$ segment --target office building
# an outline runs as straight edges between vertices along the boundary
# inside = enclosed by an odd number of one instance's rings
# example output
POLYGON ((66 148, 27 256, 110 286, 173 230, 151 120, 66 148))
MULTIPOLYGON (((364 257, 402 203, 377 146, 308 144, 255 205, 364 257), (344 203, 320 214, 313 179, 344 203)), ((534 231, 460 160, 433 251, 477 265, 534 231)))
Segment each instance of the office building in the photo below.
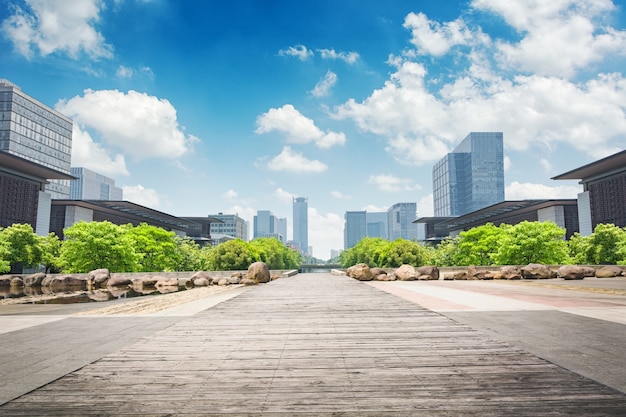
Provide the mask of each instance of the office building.
POLYGON ((417 239, 417 225, 413 223, 417 216, 417 203, 396 203, 388 209, 387 213, 388 217, 388 240, 393 241, 400 238, 413 241, 417 239))
POLYGON ((73 178, 70 173, 72 137, 72 120, 24 93, 19 87, 6 80, 0 80, 0 227, 6 227, 16 223, 29 223, 38 235, 48 235, 50 227, 51 198, 67 198, 69 194, 69 181, 73 178))
POLYGON ((76 200, 107 200, 118 201, 123 200, 123 190, 119 187, 115 186, 115 181, 112 179, 89 169, 81 167, 71 167, 71 175, 77 179, 70 181, 70 193, 69 198, 76 200))
POLYGON ((344 249, 348 249, 354 246, 367 236, 367 226, 366 211, 347 211, 344 217, 345 221, 344 230, 344 249))
POLYGON ((209 215, 208 217, 214 218, 219 220, 223 223, 211 223, 210 228, 210 232, 212 236, 222 235, 231 236, 236 239, 240 239, 244 241, 249 241, 248 235, 249 236, 248 230, 249 226, 248 222, 236 214, 225 214, 221 213, 209 215))
POLYGON ((434 213, 436 217, 457 216, 466 214, 500 202, 504 201, 504 175, 503 136, 502 132, 472 132, 451 152, 435 164, 432 171, 433 185, 434 213))
POLYGON ((207 246, 215 246, 217 243, 211 233, 211 224, 222 224, 221 220, 208 216, 205 217, 181 217, 181 219, 186 221, 191 222, 185 235, 202 247, 207 246))
POLYGON ((556 180, 580 180, 584 191, 578 194, 578 211, 580 234, 584 236, 591 235, 598 224, 613 224, 619 227, 626 227, 626 150, 625 150, 552 178, 556 180))
POLYGON ((388 212, 366 212, 367 232, 367 237, 377 237, 385 239, 388 239, 388 212))
POLYGON ((277 232, 280 237, 280 241, 284 244, 288 243, 287 242, 287 218, 277 218, 277 232))
POLYGON ((277 224, 277 218, 273 215, 271 211, 267 210, 259 210, 254 217, 253 222, 253 239, 259 238, 278 237, 277 224))
POLYGON ((303 254, 310 255, 308 241, 308 202, 307 198, 301 197, 293 198, 293 239, 294 245, 298 247, 303 254))

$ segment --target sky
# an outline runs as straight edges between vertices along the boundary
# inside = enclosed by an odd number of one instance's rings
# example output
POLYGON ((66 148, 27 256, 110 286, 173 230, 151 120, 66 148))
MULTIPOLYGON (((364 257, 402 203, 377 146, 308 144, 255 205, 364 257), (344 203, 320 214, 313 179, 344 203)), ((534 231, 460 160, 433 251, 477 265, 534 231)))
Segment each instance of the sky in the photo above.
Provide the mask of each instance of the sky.
POLYGON ((74 119, 72 166, 83 166, 113 178, 124 191, 124 199, 177 216, 204 216, 218 213, 237 214, 251 223, 257 210, 269 210, 278 217, 287 217, 289 240, 292 236, 292 197, 307 197, 309 210, 309 243, 316 258, 329 259, 331 249, 343 249, 344 212, 357 210, 384 211, 398 202, 416 202, 419 216, 433 216, 432 166, 471 132, 496 131, 504 133, 505 199, 574 198, 583 188, 575 181, 556 181, 551 178, 626 148, 626 0, 467 0, 463 1, 389 0, 19 0, 0 4, 0 76, 18 85, 26 94, 74 119))

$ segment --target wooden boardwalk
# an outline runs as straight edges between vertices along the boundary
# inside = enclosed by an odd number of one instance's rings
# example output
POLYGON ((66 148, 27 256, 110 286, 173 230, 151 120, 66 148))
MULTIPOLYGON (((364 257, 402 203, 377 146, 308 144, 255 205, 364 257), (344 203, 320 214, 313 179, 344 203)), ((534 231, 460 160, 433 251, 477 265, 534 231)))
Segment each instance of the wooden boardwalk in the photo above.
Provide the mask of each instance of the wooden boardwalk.
POLYGON ((626 416, 626 395, 594 382, 487 336, 438 314, 349 278, 320 274, 303 274, 256 287, 236 297, 151 335, 62 378, 0 407, 0 416, 244 416, 290 416, 307 415, 332 416, 626 416))

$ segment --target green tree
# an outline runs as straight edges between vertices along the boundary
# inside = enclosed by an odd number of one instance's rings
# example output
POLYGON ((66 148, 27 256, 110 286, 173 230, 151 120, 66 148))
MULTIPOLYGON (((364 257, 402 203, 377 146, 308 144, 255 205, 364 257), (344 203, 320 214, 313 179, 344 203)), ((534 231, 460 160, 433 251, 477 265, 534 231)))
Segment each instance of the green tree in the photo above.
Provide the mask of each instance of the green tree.
POLYGON ((383 250, 389 243, 389 241, 381 238, 365 237, 353 247, 343 251, 340 255, 340 258, 342 267, 349 267, 360 263, 364 263, 371 267, 381 267, 380 257, 383 250))
POLYGON ((488 222, 487 224, 473 228, 467 231, 464 231, 459 234, 459 239, 454 258, 454 265, 484 265, 486 266, 495 264, 494 259, 501 245, 503 237, 506 233, 506 228, 510 227, 506 225, 498 227, 488 222))
POLYGON ((456 266, 455 260, 456 254, 460 240, 459 235, 454 237, 448 237, 438 244, 431 258, 430 262, 434 265, 443 267, 446 266, 456 266))
POLYGON ((47 273, 51 271, 56 272, 60 270, 59 265, 59 258, 61 250, 61 242, 58 237, 55 233, 50 233, 46 236, 40 237, 40 246, 42 249, 42 256, 41 263, 45 268, 45 272, 47 273))
POLYGON ((9 245, 5 239, 2 233, 3 228, 0 228, 0 273, 10 272, 10 265, 9 258, 10 254, 9 245))
POLYGON ((20 265, 24 267, 35 266, 41 262, 42 256, 42 250, 40 244, 39 237, 35 234, 31 224, 15 224, 0 231, 2 236, 1 240, 5 241, 9 251, 8 257, 6 259, 10 265, 15 266, 20 265))
POLYGON ((133 241, 128 232, 128 227, 118 226, 108 221, 98 222, 86 222, 82 221, 64 229, 65 239, 62 244, 59 262, 63 272, 86 272, 100 268, 107 268, 112 272, 135 272, 140 268, 139 261, 140 257, 135 252, 133 241))
POLYGON ((513 226, 507 227, 499 249, 495 257, 496 264, 505 265, 525 265, 530 263, 557 264, 568 263, 569 260, 567 243, 564 239, 565 233, 565 229, 558 226, 552 222, 533 222, 525 221, 513 226))
POLYGON ((257 256, 259 260, 265 263, 272 270, 297 268, 300 264, 301 255, 296 250, 288 248, 276 238, 258 238, 250 241, 250 246, 257 256))
POLYGON ((570 238, 568 242, 568 246, 569 256, 573 264, 586 264, 590 263, 587 258, 588 254, 588 250, 590 243, 590 236, 582 236, 576 231, 570 238))
POLYGON ((250 265, 251 264, 259 260, 250 244, 240 239, 235 239, 220 244, 212 249, 210 253, 210 268, 213 270, 247 270, 250 265))
POLYGON ((175 233, 158 227, 143 223, 135 227, 128 227, 128 236, 132 239, 135 252, 140 258, 140 271, 144 272, 165 271, 172 271, 176 269, 178 264, 180 255, 175 233))
POLYGON ((592 264, 617 264, 625 260, 621 252, 621 247, 626 244, 626 230, 618 227, 613 224, 598 224, 591 235, 588 240, 588 245, 586 248, 586 262, 592 264))
POLYGON ((379 260, 382 267, 396 268, 404 264, 408 264, 414 266, 420 266, 424 265, 425 252, 426 252, 425 248, 421 245, 415 242, 400 238, 387 244, 381 251, 380 259, 379 260))
POLYGON ((176 271, 194 271, 207 270, 209 267, 209 263, 204 251, 199 246, 195 241, 188 237, 181 238, 179 237, 175 237, 176 248, 176 252, 174 256, 176 263, 173 269, 176 271))

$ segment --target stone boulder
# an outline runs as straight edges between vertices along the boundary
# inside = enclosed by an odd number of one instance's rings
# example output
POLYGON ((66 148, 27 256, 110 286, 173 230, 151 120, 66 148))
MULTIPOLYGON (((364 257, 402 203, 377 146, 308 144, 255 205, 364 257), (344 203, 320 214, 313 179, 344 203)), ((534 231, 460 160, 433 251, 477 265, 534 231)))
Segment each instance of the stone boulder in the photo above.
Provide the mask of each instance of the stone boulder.
POLYGON ((178 288, 179 286, 179 282, 178 278, 174 278, 174 277, 170 278, 166 277, 155 277, 159 279, 156 282, 155 286, 157 289, 167 287, 173 287, 178 288))
POLYGON ((247 274, 247 278, 251 279, 258 283, 266 283, 270 281, 271 277, 269 269, 264 262, 254 262, 249 266, 247 274))
POLYGON ((56 292, 68 290, 87 290, 87 280, 77 277, 69 275, 60 275, 58 276, 52 276, 49 281, 47 276, 42 282, 42 286, 45 282, 47 288, 51 291, 56 293, 56 292))
POLYGON ((621 267, 613 265, 608 265, 610 266, 605 266, 598 268, 595 272, 595 276, 598 278, 605 278, 618 277, 623 275, 623 270, 621 267))
POLYGON ((88 273, 88 280, 96 287, 102 287, 106 286, 108 282, 111 277, 110 271, 106 268, 102 268, 93 270, 88 273))
POLYGON ((584 271, 584 276, 587 277, 595 277, 596 270, 594 267, 590 266, 580 266, 584 271))
POLYGON ((548 266, 541 264, 529 264, 521 268, 522 276, 525 279, 549 279, 553 277, 551 271, 548 266))
POLYGON ((209 272, 205 271, 199 271, 197 272, 196 272, 191 276, 190 281, 191 282, 193 286, 207 286, 212 284, 214 280, 214 279, 210 274, 209 272))
POLYGON ((13 289, 20 289, 24 287, 24 281, 21 279, 23 278, 15 277, 11 279, 10 284, 10 288, 13 289))
POLYGON ((501 266, 500 271, 502 279, 513 280, 518 280, 522 278, 522 272, 520 268, 516 266, 501 266))
POLYGON ((440 275, 439 270, 436 266, 422 266, 417 268, 416 269, 416 273, 418 277, 418 280, 439 280, 440 275))
POLYGON ((233 274, 232 276, 228 278, 229 285, 230 284, 236 285, 240 283, 242 279, 242 274, 233 274))
POLYGON ((195 278, 192 282, 194 287, 205 287, 210 285, 211 283, 212 282, 208 279, 204 277, 197 277, 199 278, 195 278))
POLYGON ((468 279, 468 275, 467 271, 459 270, 460 271, 455 271, 448 273, 444 274, 443 279, 446 280, 466 280, 468 279))
POLYGON ((5 277, 0 276, 0 287, 9 287, 12 278, 7 276, 3 276, 5 277))
POLYGON ((417 279, 417 272, 413 266, 407 264, 403 264, 394 271, 395 275, 398 280, 405 281, 412 281, 417 279))
POLYGON ((579 280, 585 278, 585 270, 583 267, 575 265, 564 265, 558 268, 557 273, 558 277, 567 280, 579 280))
POLYGON ((253 285, 257 285, 259 283, 254 280, 246 277, 241 279, 240 284, 247 286, 253 285))
POLYGON ((470 280, 490 280, 494 279, 494 276, 492 272, 487 270, 479 270, 474 266, 473 265, 468 267, 467 275, 467 279, 470 280))
POLYGON ((120 275, 114 274, 116 275, 112 275, 106 282, 106 286, 110 287, 129 286, 133 284, 132 280, 129 276, 120 275))
POLYGON ((384 269, 377 267, 372 267, 374 268, 370 268, 370 270, 372 274, 374 277, 381 274, 387 274, 387 273, 384 269))
POLYGON ((25 287, 39 287, 46 276, 46 274, 42 272, 39 272, 23 277, 23 282, 25 287))
POLYGON ((225 286, 230 285, 230 283, 229 278, 225 277, 223 277, 219 279, 217 283, 218 286, 225 286))
POLYGON ((367 264, 363 263, 359 263, 348 268, 346 272, 349 277, 362 281, 369 281, 373 280, 373 276, 371 270, 367 264))

